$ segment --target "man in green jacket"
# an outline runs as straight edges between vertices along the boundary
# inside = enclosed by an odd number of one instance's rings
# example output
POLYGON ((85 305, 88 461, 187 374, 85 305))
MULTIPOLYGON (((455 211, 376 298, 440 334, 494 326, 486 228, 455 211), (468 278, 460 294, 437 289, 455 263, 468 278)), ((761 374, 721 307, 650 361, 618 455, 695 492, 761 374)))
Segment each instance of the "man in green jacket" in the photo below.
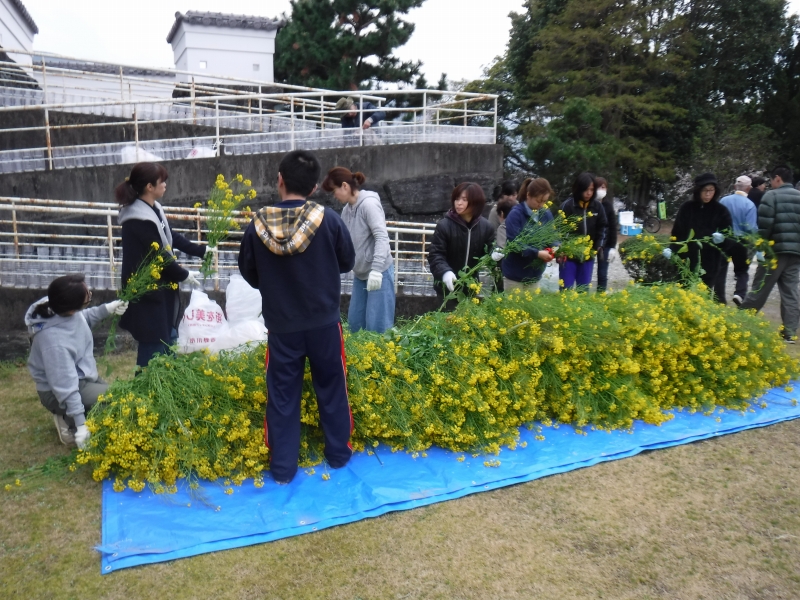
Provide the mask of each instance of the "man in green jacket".
POLYGON ((800 282, 800 192, 793 187, 793 173, 788 167, 781 166, 773 169, 771 176, 771 189, 764 194, 758 209, 758 225, 759 233, 763 239, 768 240, 777 256, 777 266, 769 271, 763 252, 757 252, 756 257, 759 263, 752 289, 740 305, 741 309, 754 308, 758 311, 763 307, 776 282, 780 292, 783 339, 788 343, 795 343, 796 333, 800 319, 800 301, 798 295, 798 286, 800 282))

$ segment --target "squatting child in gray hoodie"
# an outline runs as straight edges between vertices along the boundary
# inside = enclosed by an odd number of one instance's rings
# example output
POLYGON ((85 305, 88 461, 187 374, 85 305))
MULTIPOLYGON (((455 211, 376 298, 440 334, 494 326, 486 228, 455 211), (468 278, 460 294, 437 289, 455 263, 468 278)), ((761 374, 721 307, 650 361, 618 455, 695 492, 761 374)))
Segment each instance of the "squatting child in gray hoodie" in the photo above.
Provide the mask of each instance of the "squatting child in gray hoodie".
POLYGON ((28 366, 42 404, 53 414, 60 441, 66 445, 77 444, 82 449, 90 437, 85 415, 109 386, 98 375, 96 362, 93 353, 93 339, 91 328, 111 314, 123 315, 129 303, 118 300, 95 307, 87 308, 92 296, 84 282, 84 274, 70 274, 56 279, 48 286, 48 295, 31 305, 24 316, 31 340, 31 347, 28 366))

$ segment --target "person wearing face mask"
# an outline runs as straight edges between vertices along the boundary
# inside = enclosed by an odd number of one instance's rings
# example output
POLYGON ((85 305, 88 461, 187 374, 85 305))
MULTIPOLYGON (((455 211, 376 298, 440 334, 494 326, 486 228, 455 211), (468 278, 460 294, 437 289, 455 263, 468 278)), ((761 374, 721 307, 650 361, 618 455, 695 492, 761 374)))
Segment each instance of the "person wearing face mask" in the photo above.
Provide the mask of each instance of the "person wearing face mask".
MULTIPOLYGON (((520 192, 525 194, 524 200, 512 208, 506 220, 507 242, 514 241, 530 221, 545 223, 553 221, 553 215, 545 206, 551 197, 553 192, 548 180, 541 178, 527 180, 520 192)), ((510 252, 503 259, 501 265, 504 278, 504 288, 506 292, 516 289, 523 289, 534 284, 540 280, 544 271, 546 264, 552 260, 552 255, 543 248, 528 247, 521 252, 510 252)))
POLYGON ((618 226, 617 217, 613 205, 613 197, 608 195, 608 187, 607 180, 602 177, 596 177, 597 188, 596 197, 602 204, 608 223, 605 241, 603 245, 603 250, 602 257, 598 255, 597 262, 597 292, 603 292, 607 289, 608 281, 608 273, 609 265, 617 258, 617 232, 618 226))
MULTIPOLYGON (((482 215, 486 202, 483 190, 477 183, 465 182, 455 187, 451 195, 451 208, 443 219, 437 223, 427 256, 430 269, 434 279, 434 289, 439 300, 443 302, 444 296, 453 291, 458 278, 457 273, 463 269, 474 267, 478 262, 493 246, 495 235, 494 229, 482 215)), ((449 302, 447 308, 451 308, 455 305, 449 302)))
POLYGON ((725 259, 719 248, 725 250, 730 248, 723 231, 732 229, 732 219, 729 210, 719 202, 721 190, 716 177, 712 172, 696 176, 691 199, 683 203, 679 209, 672 230, 672 236, 677 241, 664 251, 664 256, 668 259, 681 248, 692 232, 693 239, 712 238, 712 243, 704 242, 700 244, 693 242, 688 243, 688 258, 690 267, 694 272, 699 266, 702 270, 701 280, 713 291, 721 264, 725 259))
MULTIPOLYGON (((608 225, 608 221, 603 206, 596 197, 596 191, 599 187, 596 183, 595 177, 592 173, 584 172, 577 177, 572 187, 572 196, 563 203, 560 208, 567 218, 578 217, 578 227, 574 234, 589 236, 598 259, 604 259, 604 248, 608 225)), ((575 286, 579 288, 586 288, 591 284, 595 259, 570 258, 563 261, 559 269, 559 275, 565 290, 575 286)))

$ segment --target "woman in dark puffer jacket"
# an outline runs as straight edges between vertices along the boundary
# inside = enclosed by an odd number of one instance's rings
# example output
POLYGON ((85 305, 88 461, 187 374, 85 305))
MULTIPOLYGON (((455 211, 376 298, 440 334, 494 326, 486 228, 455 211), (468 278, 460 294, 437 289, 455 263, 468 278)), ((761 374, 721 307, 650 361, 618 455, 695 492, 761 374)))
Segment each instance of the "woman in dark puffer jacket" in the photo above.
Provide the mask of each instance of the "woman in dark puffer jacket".
POLYGON ((428 263, 434 278, 434 288, 438 298, 442 301, 445 294, 453 290, 459 273, 462 269, 474 267, 483 256, 492 249, 495 233, 494 228, 482 215, 486 202, 484 192, 478 184, 466 182, 456 186, 451 196, 451 208, 443 219, 438 222, 433 236, 428 254, 428 263))

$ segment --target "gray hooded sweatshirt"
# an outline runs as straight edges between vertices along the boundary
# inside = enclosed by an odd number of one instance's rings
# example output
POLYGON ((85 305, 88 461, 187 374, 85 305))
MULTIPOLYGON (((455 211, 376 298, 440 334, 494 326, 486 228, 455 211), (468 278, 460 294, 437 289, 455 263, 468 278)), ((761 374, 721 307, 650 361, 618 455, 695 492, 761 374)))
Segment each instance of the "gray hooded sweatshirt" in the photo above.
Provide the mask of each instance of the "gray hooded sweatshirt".
POLYGON ((362 280, 366 280, 372 270, 382 273, 388 269, 393 263, 384 213, 378 194, 372 191, 360 190, 355 204, 346 204, 341 216, 350 234, 355 250, 355 265, 353 269, 355 277, 362 280))
POLYGON ((31 339, 31 347, 28 363, 30 373, 35 382, 37 391, 52 391, 62 407, 66 409, 66 414, 74 419, 76 426, 84 425, 85 421, 84 410, 79 391, 79 380, 97 381, 98 377, 97 367, 93 352, 93 339, 91 327, 110 315, 105 305, 88 308, 67 317, 56 315, 49 318, 37 317, 32 314, 36 306, 49 300, 44 297, 29 307, 24 319, 31 339))

